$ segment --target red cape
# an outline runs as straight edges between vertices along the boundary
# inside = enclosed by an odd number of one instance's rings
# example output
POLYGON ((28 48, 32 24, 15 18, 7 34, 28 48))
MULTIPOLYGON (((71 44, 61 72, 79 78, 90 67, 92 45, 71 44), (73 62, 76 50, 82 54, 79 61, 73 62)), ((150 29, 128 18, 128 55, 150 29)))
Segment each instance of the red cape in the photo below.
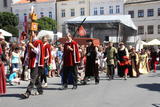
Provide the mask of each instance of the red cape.
POLYGON ((4 68, 4 64, 0 62, 0 94, 2 94, 6 93, 6 80, 4 68))

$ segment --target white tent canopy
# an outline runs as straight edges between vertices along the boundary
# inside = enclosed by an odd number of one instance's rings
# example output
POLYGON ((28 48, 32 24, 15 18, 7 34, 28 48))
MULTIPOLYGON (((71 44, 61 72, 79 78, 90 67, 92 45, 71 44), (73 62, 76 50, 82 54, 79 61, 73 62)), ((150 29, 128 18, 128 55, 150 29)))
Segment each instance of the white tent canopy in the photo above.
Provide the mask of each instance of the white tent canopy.
POLYGON ((117 22, 125 25, 135 30, 137 30, 137 28, 133 22, 130 16, 131 15, 108 15, 106 16, 82 16, 71 19, 70 18, 67 22, 66 20, 66 23, 81 23, 84 19, 85 18, 86 18, 85 23, 111 23, 115 22, 116 23, 117 22))
POLYGON ((8 37, 12 37, 12 34, 2 29, 0 29, 0 32, 2 32, 2 35, 8 37))
POLYGON ((54 34, 53 31, 41 30, 38 34, 37 38, 41 39, 42 37, 48 35, 51 40, 54 40, 62 37, 62 33, 58 32, 56 33, 58 34, 54 34), (57 38, 54 37, 57 36, 57 38))
POLYGON ((151 41, 146 44, 148 45, 160 45, 160 41, 158 39, 155 39, 151 40, 151 41))

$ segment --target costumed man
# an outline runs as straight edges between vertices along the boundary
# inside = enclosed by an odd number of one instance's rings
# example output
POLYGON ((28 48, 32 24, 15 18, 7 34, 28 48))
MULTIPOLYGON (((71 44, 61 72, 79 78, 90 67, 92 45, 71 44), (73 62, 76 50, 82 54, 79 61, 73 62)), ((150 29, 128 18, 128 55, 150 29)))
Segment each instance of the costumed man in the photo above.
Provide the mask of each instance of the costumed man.
POLYGON ((44 50, 44 57, 45 55, 44 60, 45 64, 44 67, 44 71, 42 73, 41 80, 41 84, 43 81, 43 79, 45 83, 43 87, 47 87, 47 77, 49 70, 48 68, 51 63, 51 57, 52 59, 51 52, 51 46, 48 42, 49 36, 47 35, 43 37, 42 40, 44 44, 43 46, 44 50))
POLYGON ((71 34, 69 32, 66 37, 67 39, 66 43, 64 45, 63 61, 63 79, 62 77, 63 84, 62 89, 67 89, 68 85, 68 78, 69 74, 71 74, 73 78, 73 88, 71 89, 77 89, 77 64, 80 63, 80 55, 79 51, 78 44, 76 41, 72 40, 71 34))
POLYGON ((113 79, 114 79, 115 69, 116 65, 117 51, 117 50, 114 46, 113 48, 113 44, 114 43, 110 42, 109 41, 108 46, 105 51, 105 56, 104 57, 108 58, 106 59, 107 65, 107 74, 110 80, 113 79))
POLYGON ((125 80, 127 80, 128 71, 129 59, 129 53, 127 48, 125 47, 123 42, 120 42, 119 45, 120 46, 118 50, 117 57, 118 55, 118 74, 120 77, 124 77, 125 80))
POLYGON ((28 85, 26 93, 22 94, 23 98, 29 98, 30 94, 31 96, 31 91, 33 90, 34 86, 34 84, 37 88, 38 93, 35 93, 40 95, 44 93, 43 92, 42 86, 40 81, 40 77, 44 69, 43 66, 44 68, 44 54, 43 43, 42 41, 37 39, 35 32, 32 32, 32 36, 31 34, 33 41, 29 43, 29 51, 28 56, 29 54, 28 58, 29 56, 29 67, 31 71, 30 73, 31 77, 31 79, 29 85, 28 85))
POLYGON ((0 31, 0 94, 5 94, 6 92, 6 78, 5 74, 4 65, 2 59, 2 55, 3 53, 1 43, 4 39, 4 37, 0 31))
POLYGON ((88 77, 90 77, 94 76, 95 78, 95 84, 98 84, 99 82, 99 76, 98 65, 97 52, 98 50, 96 46, 95 47, 92 40, 87 40, 88 44, 88 47, 86 49, 86 61, 85 72, 84 83, 82 84, 86 85, 88 80, 88 77))

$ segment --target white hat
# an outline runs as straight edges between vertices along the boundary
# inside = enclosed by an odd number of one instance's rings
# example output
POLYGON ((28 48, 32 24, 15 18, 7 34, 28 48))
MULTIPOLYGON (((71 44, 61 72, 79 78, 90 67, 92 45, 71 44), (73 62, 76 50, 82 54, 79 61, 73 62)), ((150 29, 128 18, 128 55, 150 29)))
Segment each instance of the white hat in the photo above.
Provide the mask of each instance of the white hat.
POLYGON ((4 36, 0 35, 0 39, 4 40, 5 39, 4 36))

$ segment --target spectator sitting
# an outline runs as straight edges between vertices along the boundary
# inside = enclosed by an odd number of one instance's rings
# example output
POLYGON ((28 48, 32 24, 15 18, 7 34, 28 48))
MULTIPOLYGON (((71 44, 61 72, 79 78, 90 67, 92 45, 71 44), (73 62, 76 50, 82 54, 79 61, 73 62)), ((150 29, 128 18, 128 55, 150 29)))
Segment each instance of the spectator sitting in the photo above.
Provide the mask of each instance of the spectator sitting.
POLYGON ((13 72, 11 75, 10 73, 9 80, 10 85, 14 85, 15 82, 16 84, 20 85, 20 78, 18 76, 18 70, 19 69, 15 68, 14 67, 13 72))

